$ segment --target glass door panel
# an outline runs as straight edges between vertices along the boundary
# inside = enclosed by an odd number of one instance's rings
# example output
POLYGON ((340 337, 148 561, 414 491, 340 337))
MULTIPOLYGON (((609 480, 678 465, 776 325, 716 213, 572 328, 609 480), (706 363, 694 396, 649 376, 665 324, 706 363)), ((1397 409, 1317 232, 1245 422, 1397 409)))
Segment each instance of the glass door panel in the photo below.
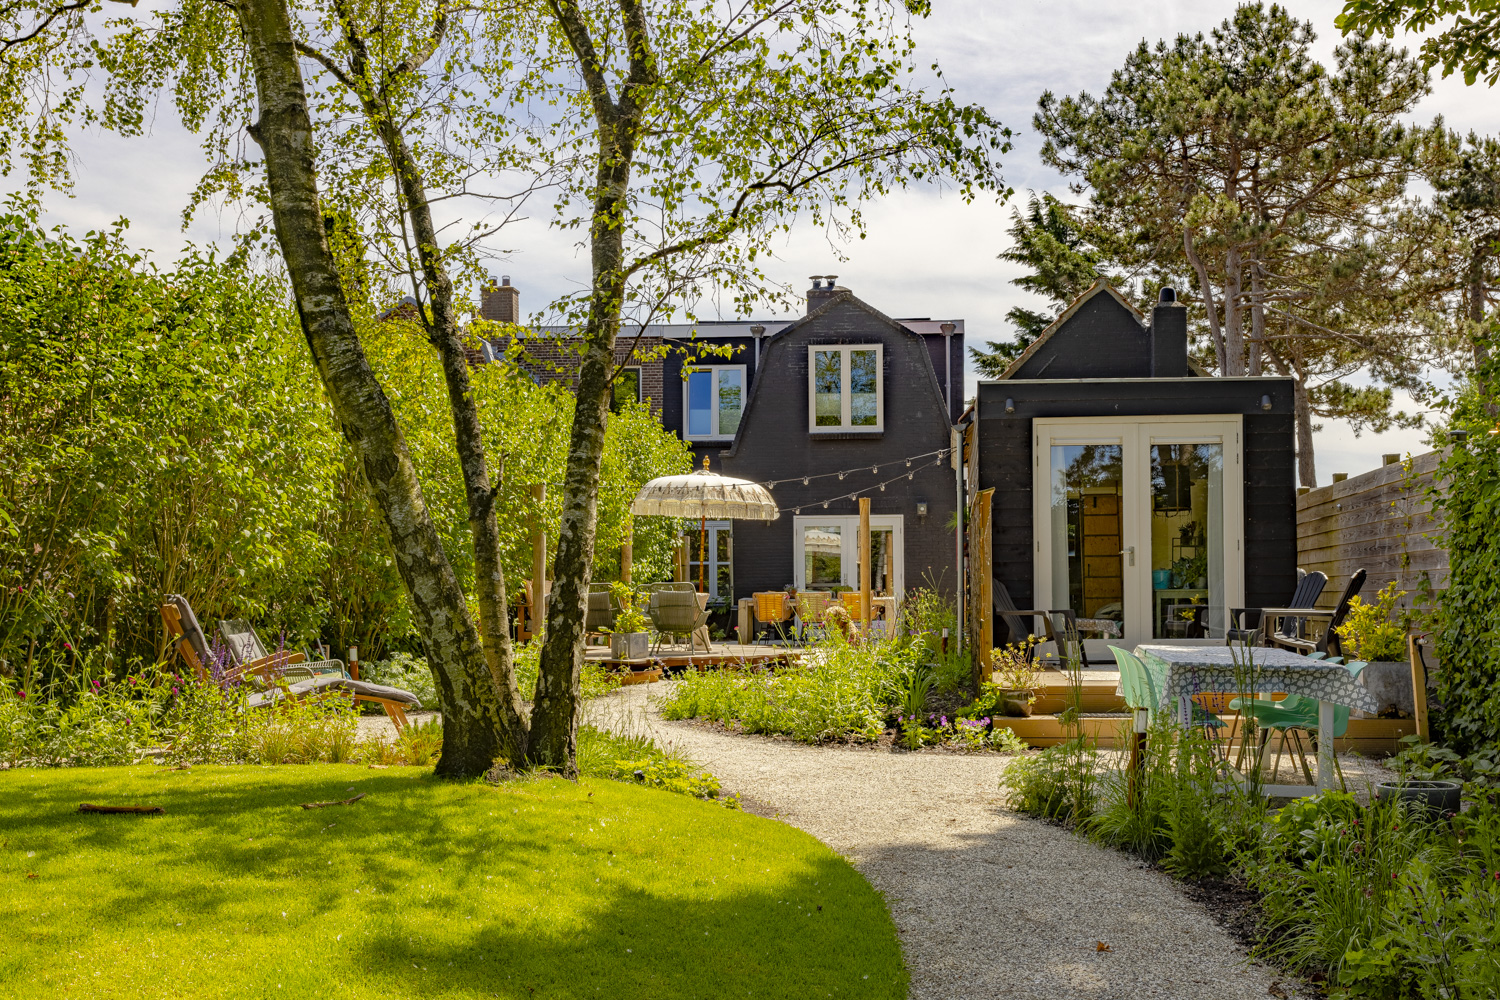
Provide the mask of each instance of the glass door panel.
POLYGON ((830 590, 844 585, 842 565, 842 530, 839 524, 827 525, 805 525, 802 529, 802 545, 804 557, 804 588, 811 590, 830 590))
POLYGON ((1051 446, 1050 526, 1052 563, 1052 592, 1050 609, 1071 609, 1078 618, 1103 618, 1121 622, 1125 617, 1124 544, 1122 448, 1120 444, 1071 444, 1051 446))
POLYGON ((1152 502, 1151 509, 1150 569, 1153 601, 1152 634, 1154 638, 1202 638, 1223 633, 1225 609, 1225 564, 1223 518, 1223 445, 1219 443, 1153 444, 1150 449, 1152 502))
MULTIPOLYGON (((872 553, 871 588, 872 596, 894 596, 896 551, 894 528, 871 525, 870 540, 872 553)), ((852 579, 847 583, 857 590, 861 581, 856 528, 856 540, 852 579)))

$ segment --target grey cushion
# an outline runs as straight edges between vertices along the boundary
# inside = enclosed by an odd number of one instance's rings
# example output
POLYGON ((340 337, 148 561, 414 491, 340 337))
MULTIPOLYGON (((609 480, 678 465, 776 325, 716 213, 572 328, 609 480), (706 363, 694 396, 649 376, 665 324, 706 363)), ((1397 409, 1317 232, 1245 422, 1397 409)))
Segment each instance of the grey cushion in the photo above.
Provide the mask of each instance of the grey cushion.
POLYGON ((273 687, 262 693, 251 696, 247 704, 252 708, 275 705, 289 694, 293 697, 301 697, 311 693, 333 690, 403 703, 413 708, 421 708, 420 700, 413 693, 398 688, 332 675, 326 675, 290 684, 284 692, 280 686, 273 687))
POLYGON ((197 656, 201 665, 207 670, 210 663, 210 653, 206 637, 191 606, 185 598, 174 593, 166 598, 167 602, 174 605, 178 611, 184 638, 197 656))

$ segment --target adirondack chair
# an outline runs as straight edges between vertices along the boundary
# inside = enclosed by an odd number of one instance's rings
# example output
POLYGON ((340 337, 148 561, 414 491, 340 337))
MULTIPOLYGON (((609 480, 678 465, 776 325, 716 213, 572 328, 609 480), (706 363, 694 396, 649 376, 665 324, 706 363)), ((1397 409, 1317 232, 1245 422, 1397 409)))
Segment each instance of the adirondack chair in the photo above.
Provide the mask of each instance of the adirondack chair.
MULTIPOLYGON (((1236 642, 1257 644, 1263 614, 1262 609, 1232 608, 1229 612, 1229 626, 1226 630, 1226 645, 1236 642)), ((1292 609, 1313 609, 1327 582, 1327 575, 1316 570, 1302 576, 1285 607, 1292 609)), ((1297 635, 1302 625, 1298 619, 1286 619, 1281 624, 1281 630, 1289 635, 1297 635)))
POLYGON ((1263 609, 1261 615, 1262 630, 1265 644, 1304 653, 1319 652, 1336 656, 1343 656, 1341 641, 1335 630, 1343 623, 1348 614, 1353 597, 1360 593, 1367 576, 1365 569, 1358 569, 1351 577, 1337 604, 1331 611, 1300 608, 1277 608, 1263 609), (1326 621, 1326 625, 1316 639, 1302 636, 1308 622, 1314 620, 1326 621), (1288 626, 1292 620, 1299 621, 1294 632, 1288 626))
POLYGON ((995 616, 1005 624, 1007 631, 1006 643, 1018 643, 1038 634, 1032 626, 1034 619, 1040 616, 1045 619, 1047 612, 1033 609, 1017 609, 1005 585, 997 578, 992 578, 992 609, 995 616))
MULTIPOLYGON (((329 660, 308 663, 301 652, 282 651, 267 653, 252 629, 245 625, 246 634, 237 630, 235 643, 226 643, 227 661, 219 672, 222 679, 249 683, 260 689, 247 700, 250 708, 272 707, 284 700, 300 700, 324 692, 341 692, 358 700, 379 704, 399 731, 408 724, 405 707, 421 708, 420 700, 409 691, 349 678, 341 661, 329 660)), ((214 658, 204 633, 188 601, 180 595, 169 595, 160 609, 163 621, 178 653, 202 680, 210 677, 214 658)), ((239 627, 244 622, 226 623, 239 627)))
POLYGON ((1049 610, 1042 616, 1048 639, 1055 644, 1058 659, 1062 665, 1076 656, 1078 663, 1085 668, 1115 665, 1114 657, 1092 657, 1088 654, 1080 633, 1075 613, 1071 609, 1049 610))

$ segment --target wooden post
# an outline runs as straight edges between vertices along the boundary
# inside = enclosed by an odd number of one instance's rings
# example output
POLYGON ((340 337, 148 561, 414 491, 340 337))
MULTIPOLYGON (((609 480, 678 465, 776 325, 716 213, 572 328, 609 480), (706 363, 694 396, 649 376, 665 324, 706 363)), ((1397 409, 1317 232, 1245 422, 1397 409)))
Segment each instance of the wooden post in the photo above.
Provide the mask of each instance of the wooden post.
POLYGON ((1413 693, 1415 724, 1419 741, 1425 743, 1430 742, 1427 699, 1427 682, 1424 658, 1419 648, 1426 636, 1410 635, 1408 639, 1413 693))
POLYGON ((867 633, 869 629, 871 617, 871 604, 872 550, 870 532, 870 500, 867 496, 858 499, 859 509, 859 553, 861 603, 860 607, 861 619, 867 633))
POLYGON ((993 588, 991 506, 994 490, 990 488, 976 493, 971 539, 970 563, 975 568, 977 597, 975 612, 975 630, 977 642, 973 657, 975 690, 978 691, 981 682, 988 679, 993 668, 991 655, 993 646, 993 611, 992 594, 993 588))
POLYGON ((626 584, 631 583, 633 559, 633 524, 627 520, 624 539, 621 549, 620 581, 626 584))
POLYGON ((531 488, 534 507, 532 541, 533 545, 532 562, 532 605, 529 610, 530 630, 533 634, 539 633, 545 614, 547 588, 546 583, 546 562, 547 546, 543 508, 546 494, 545 484, 535 484, 531 488))
POLYGON ((683 535, 678 538, 674 548, 674 582, 686 582, 688 577, 688 542, 687 536, 683 535))

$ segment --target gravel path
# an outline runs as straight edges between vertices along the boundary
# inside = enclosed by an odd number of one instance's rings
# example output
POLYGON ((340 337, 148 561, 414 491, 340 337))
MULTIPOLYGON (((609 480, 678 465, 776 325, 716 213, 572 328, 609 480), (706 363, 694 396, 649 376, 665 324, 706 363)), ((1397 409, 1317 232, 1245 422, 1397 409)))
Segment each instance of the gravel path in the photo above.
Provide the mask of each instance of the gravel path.
POLYGON ((662 721, 649 707, 649 698, 665 690, 658 684, 621 689, 593 704, 594 720, 618 729, 650 731, 662 744, 672 743, 720 779, 726 790, 746 795, 770 807, 779 818, 810 833, 846 856, 885 896, 901 937, 912 980, 912 1000, 1004 998, 1131 1000, 1138 998, 1266 998, 1279 977, 1270 969, 1249 963, 1230 937, 1168 878, 1117 852, 1099 848, 1059 828, 1024 818, 1001 808, 997 784, 1006 760, 998 757, 895 753, 842 747, 814 747, 757 737, 735 736, 686 724, 662 721))

